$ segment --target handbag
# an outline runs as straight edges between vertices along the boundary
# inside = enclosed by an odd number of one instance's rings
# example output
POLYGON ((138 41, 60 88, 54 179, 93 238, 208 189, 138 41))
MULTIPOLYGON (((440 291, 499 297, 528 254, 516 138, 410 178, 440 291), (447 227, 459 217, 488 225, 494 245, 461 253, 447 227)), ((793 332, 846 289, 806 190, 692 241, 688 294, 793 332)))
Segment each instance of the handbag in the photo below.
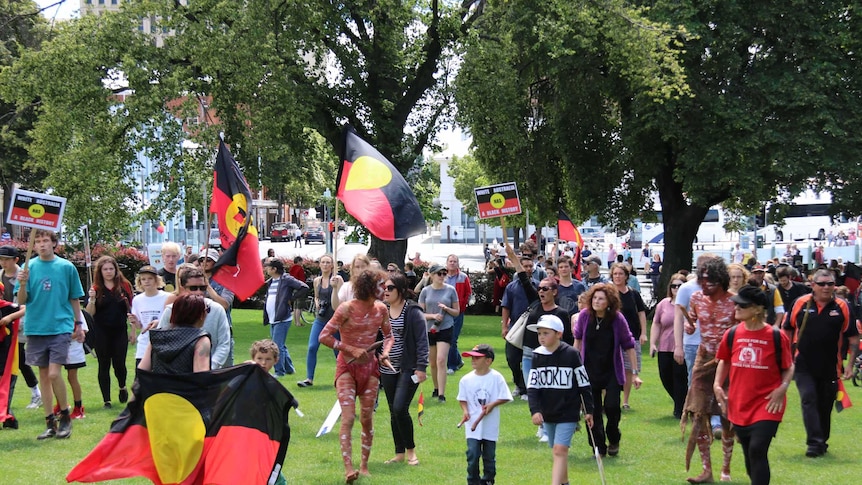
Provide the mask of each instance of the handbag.
POLYGON ((523 338, 527 325, 527 321, 531 312, 538 304, 538 300, 530 305, 527 310, 524 311, 510 328, 505 337, 505 340, 514 346, 520 349, 523 349, 523 338))

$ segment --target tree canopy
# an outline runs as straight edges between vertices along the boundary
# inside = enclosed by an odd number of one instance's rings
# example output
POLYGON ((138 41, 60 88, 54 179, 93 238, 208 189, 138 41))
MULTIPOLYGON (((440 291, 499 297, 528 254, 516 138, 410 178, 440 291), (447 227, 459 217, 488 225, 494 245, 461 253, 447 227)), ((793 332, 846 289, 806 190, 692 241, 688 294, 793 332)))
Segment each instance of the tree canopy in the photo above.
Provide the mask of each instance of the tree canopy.
POLYGON ((544 210, 556 211, 556 197, 561 197, 580 219, 594 213, 611 226, 623 226, 651 207, 653 194, 659 194, 665 231, 665 279, 672 271, 692 265, 692 245, 699 225, 710 206, 721 203, 742 214, 753 214, 764 201, 789 199, 806 188, 832 191, 836 207, 852 207, 858 198, 859 136, 854 129, 860 101, 858 67, 859 18, 851 4, 796 2, 753 7, 742 2, 654 1, 635 8, 611 1, 600 8, 591 3, 550 1, 535 9, 529 2, 514 1, 489 8, 471 39, 457 83, 460 113, 476 139, 476 158, 495 173, 514 174, 526 162, 533 168, 520 176, 531 193, 545 193, 544 210))

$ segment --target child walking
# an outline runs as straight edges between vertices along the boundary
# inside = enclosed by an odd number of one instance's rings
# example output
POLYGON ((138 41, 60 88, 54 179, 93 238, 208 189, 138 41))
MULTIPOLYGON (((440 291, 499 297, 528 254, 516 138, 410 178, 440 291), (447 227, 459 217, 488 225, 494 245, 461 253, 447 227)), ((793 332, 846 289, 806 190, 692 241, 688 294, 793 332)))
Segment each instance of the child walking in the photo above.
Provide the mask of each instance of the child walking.
POLYGON ((552 485, 568 485, 568 453, 573 435, 577 428, 582 406, 585 412, 584 420, 587 426, 592 426, 593 403, 589 380, 581 358, 580 352, 561 340, 564 330, 562 321, 556 315, 542 315, 536 324, 528 325, 527 330, 537 332, 541 347, 534 349, 533 363, 527 383, 529 405, 533 424, 543 426, 548 438, 548 443, 553 451, 552 485))
POLYGON ((459 383, 459 390, 457 398, 463 411, 463 417, 458 426, 464 425, 467 442, 467 485, 494 485, 496 473, 496 442, 499 436, 500 418, 499 405, 512 401, 513 397, 502 374, 491 368, 495 355, 492 347, 486 344, 479 344, 470 351, 463 352, 462 356, 471 358, 473 370, 462 378, 459 383), (480 479, 479 468, 480 456, 484 467, 484 472, 480 479))

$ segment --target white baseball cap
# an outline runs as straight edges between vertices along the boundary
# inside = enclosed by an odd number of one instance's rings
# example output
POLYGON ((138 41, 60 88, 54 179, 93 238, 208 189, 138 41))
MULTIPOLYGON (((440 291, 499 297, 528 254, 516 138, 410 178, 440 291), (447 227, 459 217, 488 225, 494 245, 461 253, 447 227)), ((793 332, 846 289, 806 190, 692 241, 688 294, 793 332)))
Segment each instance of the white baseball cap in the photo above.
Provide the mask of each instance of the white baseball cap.
POLYGON ((527 329, 531 331, 536 331, 540 328, 545 328, 553 330, 557 332, 563 332, 564 328, 563 323, 557 316, 553 315, 542 315, 536 324, 527 325, 527 329))

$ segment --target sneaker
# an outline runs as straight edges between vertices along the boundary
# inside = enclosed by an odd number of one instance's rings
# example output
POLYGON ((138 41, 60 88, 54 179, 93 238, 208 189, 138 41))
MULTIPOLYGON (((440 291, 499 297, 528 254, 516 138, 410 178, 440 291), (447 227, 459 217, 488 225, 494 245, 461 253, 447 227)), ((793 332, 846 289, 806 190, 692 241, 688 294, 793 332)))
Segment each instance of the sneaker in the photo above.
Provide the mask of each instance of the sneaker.
POLYGON ((112 407, 112 403, 109 401, 105 401, 103 405, 103 409, 111 409, 112 407))
POLYGON ((721 439, 722 437, 722 427, 720 426, 713 426, 712 430, 714 439, 721 439))
POLYGON ((542 426, 539 426, 536 433, 536 437, 541 437, 545 434, 542 426))
POLYGON ((40 395, 36 395, 32 397, 31 401, 26 407, 26 409, 37 409, 41 407, 43 403, 40 395))
POLYGON ((455 371, 454 369, 447 369, 447 375, 454 375, 455 371))
POLYGON ((76 406, 73 410, 70 415, 72 419, 82 419, 86 417, 85 414, 84 408, 85 407, 81 406, 80 407, 76 406))
POLYGON ((56 421, 52 416, 50 419, 46 419, 47 428, 44 432, 37 436, 37 440, 41 440, 53 438, 57 435, 56 426, 57 426, 56 421))
POLYGON ((518 389, 517 387, 513 389, 511 393, 513 397, 517 398, 518 397, 521 395, 520 389, 518 389))
POLYGON ((521 394, 520 396, 520 400, 524 401, 528 401, 529 400, 527 395, 525 394, 521 394))
POLYGON ((607 454, 610 456, 617 456, 619 453, 619 443, 612 443, 608 445, 607 454))
POLYGON ((72 423, 70 415, 67 413, 60 416, 58 428, 56 434, 56 439, 64 439, 70 437, 72 429, 72 423))
POLYGON ((434 389, 432 393, 432 396, 430 397, 438 397, 438 389, 434 389))
POLYGON ((438 401, 441 403, 445 403, 446 401, 446 399, 444 395, 439 395, 438 397, 438 401))
POLYGON ((19 424, 17 419, 14 416, 10 417, 5 421, 2 426, 3 429, 19 429, 19 424))
POLYGON ((59 404, 55 404, 54 408, 53 409, 53 413, 55 416, 59 416, 60 414, 60 409, 59 404))
POLYGON ((548 436, 544 434, 540 437, 539 442, 542 443, 547 443, 549 440, 548 436))
POLYGON ((129 394, 127 389, 124 388, 119 390, 119 402, 125 404, 128 400, 129 394))

